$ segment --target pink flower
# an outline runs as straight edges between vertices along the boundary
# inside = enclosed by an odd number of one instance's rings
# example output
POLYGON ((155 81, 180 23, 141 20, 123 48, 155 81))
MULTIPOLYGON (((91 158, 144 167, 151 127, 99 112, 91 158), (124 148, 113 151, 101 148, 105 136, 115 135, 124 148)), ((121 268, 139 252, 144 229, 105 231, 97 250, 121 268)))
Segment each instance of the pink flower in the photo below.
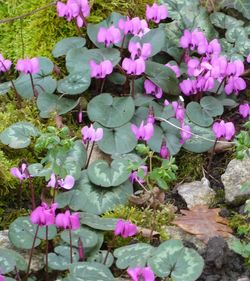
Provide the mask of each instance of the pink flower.
POLYGON ((5 277, 2 275, 0 275, 0 281, 5 281, 5 277))
POLYGON ((249 103, 246 103, 239 106, 239 112, 243 118, 245 118, 249 116, 250 112, 250 107, 249 103))
POLYGON ((145 66, 145 61, 141 58, 134 60, 127 58, 125 58, 122 63, 122 68, 128 73, 126 74, 136 75, 140 75, 145 72, 146 64, 145 66))
POLYGON ((165 66, 169 68, 173 71, 175 72, 177 78, 179 78, 181 76, 180 69, 178 65, 172 65, 169 63, 165 64, 165 66))
POLYGON ((133 268, 129 268, 128 267, 127 272, 132 279, 134 281, 154 281, 155 279, 154 273, 150 267, 137 267, 133 268))
POLYGON ((217 139, 223 137, 227 140, 230 141, 234 135, 235 133, 235 128, 233 123, 231 122, 229 122, 225 123, 222 119, 222 121, 214 123, 212 129, 217 139))
POLYGON ((108 27, 110 28, 101 27, 98 32, 97 37, 97 41, 100 43, 104 43, 105 47, 109 47, 111 45, 115 43, 119 43, 121 39, 121 35, 120 30, 112 25, 112 26, 108 27))
POLYGON ((3 55, 1 53, 0 56, 0 72, 5 72, 9 71, 10 67, 11 67, 12 63, 10 60, 4 59, 3 55))
POLYGON ((175 118, 181 122, 183 122, 185 117, 185 108, 180 104, 176 101, 174 101, 173 103, 172 101, 172 106, 174 110, 175 114, 175 118))
POLYGON ((249 55, 247 57, 247 62, 250 63, 250 52, 249 55))
POLYGON ((137 140, 140 140, 149 141, 152 137, 154 133, 154 126, 150 123, 144 125, 144 121, 142 121, 139 128, 137 126, 133 124, 131 125, 131 129, 135 136, 137 140))
POLYGON ((144 174, 144 178, 147 175, 148 171, 148 167, 144 165, 142 165, 136 170, 132 171, 129 178, 132 183, 137 182, 140 184, 143 184, 145 182, 144 179, 138 176, 138 171, 139 170, 143 170, 144 174))
POLYGON ((145 43, 142 45, 138 42, 133 42, 131 40, 128 46, 128 49, 131 54, 131 58, 134 60, 140 58, 144 59, 145 60, 149 58, 151 54, 152 50, 152 47, 150 43, 145 43))
POLYGON ((27 165, 26 163, 22 163, 19 167, 15 167, 11 168, 10 172, 11 172, 12 175, 20 180, 20 183, 24 180, 29 178, 30 176, 30 175, 27 169, 27 165))
POLYGON ((226 73, 229 77, 231 75, 239 77, 240 76, 244 73, 244 65, 242 61, 240 60, 236 60, 232 62, 230 62, 228 63, 226 73))
POLYGON ((55 224, 55 211, 58 205, 56 204, 58 203, 53 203, 50 208, 46 203, 43 202, 40 206, 33 210, 30 216, 30 219, 33 224, 37 224, 40 226, 46 226, 55 224))
POLYGON ((207 50, 208 44, 207 40, 203 32, 199 31, 197 29, 192 32, 188 31, 190 30, 185 30, 183 35, 180 40, 180 45, 181 47, 186 49, 188 48, 192 50, 198 50, 196 51, 200 54, 205 54, 207 50))
POLYGON ((52 172, 50 179, 50 180, 47 185, 47 187, 57 188, 60 187, 65 189, 68 190, 72 189, 75 183, 75 180, 73 176, 69 175, 66 176, 65 179, 57 179, 55 174, 53 173, 52 172))
POLYGON ((191 130, 190 126, 189 125, 185 125, 184 122, 181 127, 182 129, 180 133, 181 134, 181 138, 180 143, 183 144, 192 137, 191 130))
POLYGON ((147 5, 146 8, 146 17, 148 21, 152 20, 153 21, 156 23, 158 23, 162 20, 166 19, 168 15, 168 13, 167 9, 165 5, 158 5, 155 3, 151 6, 147 5))
POLYGON ((212 55, 218 56, 221 52, 221 46, 218 40, 217 39, 213 39, 209 44, 207 48, 207 54, 212 55))
POLYGON ((185 79, 187 80, 183 80, 179 85, 180 88, 183 94, 187 96, 193 95, 197 93, 196 84, 197 84, 196 80, 195 80, 185 79))
POLYGON ((160 150, 160 156, 164 159, 169 159, 170 155, 169 149, 168 148, 166 144, 166 140, 164 139, 163 139, 160 150))
POLYGON ((91 70, 91 75, 92 79, 94 77, 98 79, 103 78, 104 78, 108 75, 112 73, 113 69, 113 66, 110 60, 105 60, 98 64, 93 60, 92 59, 89 63, 91 70))
POLYGON ((75 230, 80 228, 80 223, 79 214, 77 213, 72 213, 72 215, 68 209, 65 213, 61 213, 56 216, 55 222, 57 227, 65 229, 70 229, 75 230))
POLYGON ((158 99, 160 99, 162 97, 163 93, 162 89, 155 84, 151 81, 147 79, 144 82, 144 88, 146 92, 146 94, 149 94, 154 96, 158 99))
POLYGON ((148 113, 147 119, 147 123, 149 123, 154 124, 155 122, 154 111, 153 107, 150 107, 148 113))
POLYGON ((128 16, 126 20, 122 19, 119 20, 118 25, 125 35, 128 34, 137 35, 144 34, 148 31, 149 31, 147 22, 144 20, 142 20, 138 17, 132 18, 131 20, 128 16))
POLYGON ((234 76, 230 76, 226 83, 225 90, 226 94, 229 95, 233 92, 237 95, 238 95, 239 91, 244 90, 246 87, 246 82, 240 77, 234 76))
POLYGON ((27 59, 19 59, 16 65, 16 69, 21 72, 27 74, 37 74, 39 72, 40 68, 40 66, 38 58, 34 58, 30 59, 26 58, 27 59))
POLYGON ((117 237, 119 235, 125 238, 133 236, 137 234, 137 229, 136 225, 135 225, 128 221, 125 221, 121 219, 119 219, 116 224, 115 227, 114 233, 117 237))
POLYGON ((103 130, 104 129, 100 128, 95 129, 91 123, 91 125, 89 128, 88 126, 84 126, 81 131, 83 138, 83 143, 86 144, 88 142, 95 142, 100 141, 103 137, 103 130))
POLYGON ((170 103, 166 98, 164 101, 164 104, 162 105, 166 106, 170 105, 170 103))

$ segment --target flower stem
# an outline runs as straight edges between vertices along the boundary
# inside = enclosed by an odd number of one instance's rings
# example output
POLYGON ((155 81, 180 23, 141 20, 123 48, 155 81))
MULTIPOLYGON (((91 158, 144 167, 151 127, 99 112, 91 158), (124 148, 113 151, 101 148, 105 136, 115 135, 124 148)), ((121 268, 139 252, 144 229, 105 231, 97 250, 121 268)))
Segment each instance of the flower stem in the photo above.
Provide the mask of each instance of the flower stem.
POLYGON ((49 281, 48 274, 48 226, 46 226, 46 258, 45 273, 45 280, 48 281, 49 281))
POLYGON ((91 147, 90 151, 86 165, 86 168, 87 170, 91 157, 94 147, 95 142, 93 142, 91 147))
POLYGON ((69 228, 69 233, 70 247, 70 263, 73 263, 73 255, 72 240, 72 235, 71 228, 69 228))
POLYGON ((224 78, 223 79, 220 83, 215 94, 216 95, 217 95, 221 87, 225 81, 226 79, 226 77, 224 78))
POLYGON ((30 253, 28 265, 25 279, 26 281, 28 278, 29 272, 30 270, 31 262, 35 246, 35 243, 36 241, 39 228, 39 225, 37 225, 33 241, 31 251, 30 253))
POLYGON ((132 86, 132 96, 134 99, 135 91, 134 78, 133 76, 132 78, 132 82, 131 80, 132 86))
POLYGON ((103 78, 101 83, 100 94, 104 91, 103 90, 105 82, 105 78, 103 78))
POLYGON ((111 251, 111 250, 113 247, 116 237, 115 235, 114 235, 112 240, 110 244, 108 246, 107 252, 104 259, 103 264, 105 265, 107 261, 109 255, 111 251))
POLYGON ((210 173, 211 166, 214 154, 215 154, 215 150, 217 142, 217 139, 216 139, 213 146, 211 154, 209 159, 209 163, 207 168, 207 172, 210 173))
POLYGON ((36 92, 34 82, 33 77, 31 73, 29 73, 30 78, 33 92, 35 98, 36 97, 38 96, 36 92))
POLYGON ((29 186, 31 191, 31 195, 32 209, 33 211, 36 207, 35 200, 35 196, 34 187, 32 181, 32 180, 33 179, 29 178, 29 186))

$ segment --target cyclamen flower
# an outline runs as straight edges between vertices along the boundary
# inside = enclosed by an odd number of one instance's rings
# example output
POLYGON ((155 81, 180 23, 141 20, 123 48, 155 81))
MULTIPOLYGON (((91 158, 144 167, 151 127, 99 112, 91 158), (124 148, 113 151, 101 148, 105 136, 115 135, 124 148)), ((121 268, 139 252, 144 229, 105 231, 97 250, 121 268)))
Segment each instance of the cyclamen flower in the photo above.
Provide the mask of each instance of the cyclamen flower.
POLYGON ((246 103, 239 106, 239 112, 243 118, 245 118, 249 116, 250 114, 250 107, 249 103, 246 103))
POLYGON ((207 51, 206 51, 208 55, 212 55, 217 56, 221 53, 221 46, 218 40, 217 39, 213 39, 208 45, 207 47, 207 51))
POLYGON ((154 96, 158 99, 160 99, 162 97, 163 93, 162 89, 155 84, 151 81, 147 79, 144 82, 144 88, 146 92, 146 94, 149 94, 154 96))
POLYGON ((131 54, 131 58, 134 60, 140 58, 144 59, 145 60, 149 58, 151 54, 152 50, 152 47, 150 43, 145 43, 142 45, 138 42, 133 42, 131 40, 128 46, 128 49, 131 54))
POLYGON ((75 180, 73 176, 69 175, 66 176, 65 179, 57 179, 55 174, 53 173, 52 172, 50 179, 50 180, 47 185, 47 187, 51 187, 53 188, 60 187, 65 189, 68 190, 72 189, 75 183, 75 180))
POLYGON ((46 203, 43 202, 40 206, 33 210, 30 216, 30 219, 33 224, 37 224, 40 226, 46 226, 55 224, 55 211, 57 208, 57 203, 53 203, 50 208, 46 203))
POLYGON ((187 49, 188 48, 192 50, 198 49, 197 50, 200 55, 201 54, 205 54, 207 50, 208 44, 207 40, 203 32, 197 30, 197 29, 192 32, 191 33, 188 29, 184 30, 184 34, 180 39, 180 47, 187 49))
POLYGON ((132 224, 131 222, 120 219, 116 222, 114 233, 117 236, 122 236, 124 238, 130 237, 136 235, 137 233, 137 229, 136 225, 132 224))
POLYGON ((229 122, 225 123, 222 119, 222 121, 214 123, 212 129, 217 139, 223 137, 227 140, 230 141, 234 135, 235 133, 235 128, 233 123, 231 122, 229 122))
POLYGON ((133 268, 129 268, 128 267, 127 272, 132 279, 134 281, 154 281, 155 279, 154 273, 150 267, 137 267, 133 268))
POLYGON ((175 118, 181 122, 183 122, 185 117, 185 108, 180 104, 176 101, 174 101, 173 103, 172 101, 172 106, 174 110, 175 114, 175 118))
POLYGON ((29 178, 30 176, 30 175, 27 169, 27 165, 26 163, 22 163, 20 167, 15 167, 11 168, 10 172, 11 172, 12 175, 20 180, 21 183, 24 180, 29 178))
POLYGON ((122 63, 122 68, 128 73, 126 74, 136 75, 140 75, 145 72, 146 64, 145 66, 145 61, 141 58, 134 60, 127 58, 125 58, 122 63))
POLYGON ((181 137, 180 144, 183 144, 192 137, 191 130, 190 126, 189 125, 185 125, 184 122, 181 127, 182 128, 181 133, 180 131, 181 137))
POLYGON ((113 69, 113 66, 110 60, 105 60, 98 64, 93 60, 92 60, 89 62, 91 71, 91 75, 92 79, 94 77, 98 79, 103 78, 104 78, 108 75, 112 73, 113 69))
POLYGON ((247 57, 247 62, 250 63, 250 53, 247 57))
POLYGON ((40 68, 40 64, 38 58, 34 58, 30 59, 26 58, 27 59, 20 59, 17 61, 16 68, 19 71, 25 74, 37 74, 39 72, 40 68))
POLYGON ((154 133, 154 126, 150 123, 144 125, 144 121, 142 121, 139 128, 137 126, 133 124, 131 125, 131 129, 135 136, 137 140, 140 140, 149 141, 152 137, 154 133))
POLYGON ((96 142, 102 139, 103 137, 103 130, 104 129, 100 128, 95 129, 91 123, 91 125, 89 128, 88 126, 84 126, 81 131, 83 138, 83 143, 85 144, 89 142, 96 142))
POLYGON ((0 276, 0 281, 5 281, 5 276, 1 275, 0 276))
POLYGON ((197 81, 195 80, 185 79, 187 80, 183 80, 179 85, 180 89, 184 95, 188 96, 193 95, 197 93, 197 91, 196 87, 197 81))
POLYGON ((239 91, 244 90, 246 87, 246 82, 240 77, 235 76, 231 76, 227 81, 225 88, 225 91, 227 95, 230 95, 233 91, 237 96, 239 92, 239 91))
POLYGON ((79 214, 77 213, 72 213, 72 215, 68 209, 65 213, 61 213, 56 216, 55 222, 56 226, 60 228, 67 229, 75 230, 80 228, 80 223, 79 214))
POLYGON ((121 34, 119 29, 114 27, 115 26, 110 26, 109 28, 101 27, 98 32, 97 37, 97 41, 100 43, 104 43, 105 47, 109 47, 111 45, 115 43, 119 43, 121 39, 121 34))
POLYGON ((0 54, 0 72, 5 72, 9 71, 10 67, 11 67, 12 63, 10 60, 6 59, 5 60, 2 54, 0 54))
POLYGON ((166 140, 164 139, 163 139, 160 150, 160 156, 164 159, 169 159, 170 155, 170 152, 166 144, 166 140))
POLYGON ((153 107, 150 107, 148 113, 147 119, 147 123, 149 123, 154 124, 155 122, 154 111, 153 107))
POLYGON ((146 17, 148 21, 152 20, 153 21, 156 23, 158 23, 162 20, 166 19, 168 16, 168 11, 165 5, 158 5, 155 3, 151 6, 147 5, 146 8, 146 17))
POLYGON ((179 78, 181 76, 180 69, 178 65, 172 65, 169 63, 165 64, 165 66, 169 68, 173 71, 175 72, 176 76, 176 78, 179 78))
POLYGON ((236 61, 230 62, 228 63, 226 71, 226 75, 230 76, 230 75, 239 77, 240 76, 244 73, 244 65, 242 61, 240 60, 234 60, 236 61))
POLYGON ((138 170, 132 171, 129 178, 132 183, 137 182, 140 184, 143 184, 145 182, 144 179, 138 176, 138 171, 139 169, 143 170, 144 174, 144 178, 147 175, 148 171, 148 167, 144 165, 141 165, 138 170))
POLYGON ((128 16, 126 20, 122 19, 120 19, 118 23, 118 27, 122 30, 124 34, 140 35, 140 36, 144 34, 150 30, 146 21, 144 20, 142 20, 138 17, 132 18, 131 20, 128 16))

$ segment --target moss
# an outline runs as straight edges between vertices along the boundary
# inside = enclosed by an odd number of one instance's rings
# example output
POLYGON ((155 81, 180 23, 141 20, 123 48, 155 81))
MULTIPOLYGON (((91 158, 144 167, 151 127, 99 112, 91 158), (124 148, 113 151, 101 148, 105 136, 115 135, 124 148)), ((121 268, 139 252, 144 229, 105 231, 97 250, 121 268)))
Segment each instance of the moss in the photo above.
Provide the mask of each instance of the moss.
POLYGON ((236 213, 229 219, 229 226, 236 232, 238 236, 244 237, 248 239, 250 239, 250 225, 248 219, 249 219, 247 215, 243 215, 236 213))
MULTIPOLYGON (((141 208, 133 206, 119 206, 112 211, 108 212, 103 215, 104 218, 118 218, 130 221, 140 227, 151 229, 151 225, 153 220, 155 223, 155 231, 159 232, 161 240, 166 240, 169 238, 167 233, 164 228, 165 226, 170 224, 170 222, 174 219, 174 215, 171 206, 163 205, 157 209, 156 216, 152 209, 146 208, 141 208)), ((134 239, 132 238, 128 238, 126 239, 117 237, 114 247, 120 247, 126 245, 134 239)), ((148 239, 140 235, 135 238, 141 242, 148 242, 148 239)), ((113 239, 111 237, 107 237, 109 242, 113 239)), ((109 236, 112 234, 108 233, 107 235, 109 236)))
MULTIPOLYGON (((33 56, 51 56, 51 51, 56 43, 61 39, 65 37, 78 35, 74 22, 68 22, 64 19, 57 16, 55 7, 52 6, 33 15, 27 17, 22 20, 17 20, 1 24, 0 39, 0 53, 2 53, 7 57, 15 61, 19 58, 23 56, 22 43, 23 41, 24 49, 24 56, 32 57, 33 56)), ((143 17, 145 13, 145 7, 146 3, 152 3, 155 1, 137 0, 128 1, 124 0, 110 0, 106 1, 100 0, 89 0, 92 7, 91 11, 91 15, 88 20, 90 23, 96 23, 101 21, 114 11, 133 16, 137 15, 143 17)), ((0 18, 2 19, 17 16, 31 11, 52 2, 48 0, 0 0, 0 18)))

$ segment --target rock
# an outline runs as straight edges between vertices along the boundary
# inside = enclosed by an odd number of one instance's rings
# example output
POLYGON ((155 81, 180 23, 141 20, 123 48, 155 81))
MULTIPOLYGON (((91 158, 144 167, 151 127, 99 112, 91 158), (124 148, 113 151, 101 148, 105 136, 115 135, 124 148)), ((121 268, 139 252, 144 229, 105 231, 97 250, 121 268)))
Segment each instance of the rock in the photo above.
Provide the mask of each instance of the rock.
MULTIPOLYGON (((23 256, 27 263, 28 263, 29 259, 29 251, 27 250, 20 250, 13 246, 9 240, 8 235, 8 230, 2 230, 4 231, 0 231, 0 248, 4 248, 13 250, 17 252, 23 256)), ((31 266, 31 271, 35 271, 34 272, 41 270, 44 266, 44 255, 35 249, 32 257, 31 266)))
MULTIPOLYGON (((97 144, 95 142, 94 146, 91 156, 89 164, 90 164, 95 161, 98 160, 104 160, 108 162, 109 163, 111 163, 112 159, 111 159, 110 155, 106 154, 99 149, 97 144)), ((87 152, 87 155, 89 155, 91 148, 92 144, 90 144, 87 152)))
POLYGON ((243 277, 241 278, 240 278, 236 281, 250 281, 250 279, 247 277, 243 277))
POLYGON ((221 177, 221 179, 225 189, 225 198, 227 203, 235 205, 240 205, 245 202, 246 199, 250 198, 250 186, 243 191, 241 191, 241 187, 244 183, 249 182, 250 182, 250 158, 246 155, 243 160, 240 160, 234 159, 230 161, 225 172, 221 177))
POLYGON ((209 181, 205 178, 204 178, 200 181, 196 181, 188 183, 180 184, 182 185, 178 186, 177 190, 180 196, 184 199, 187 204, 187 206, 189 209, 197 205, 209 205, 213 199, 215 195, 215 192, 209 186, 209 181))

